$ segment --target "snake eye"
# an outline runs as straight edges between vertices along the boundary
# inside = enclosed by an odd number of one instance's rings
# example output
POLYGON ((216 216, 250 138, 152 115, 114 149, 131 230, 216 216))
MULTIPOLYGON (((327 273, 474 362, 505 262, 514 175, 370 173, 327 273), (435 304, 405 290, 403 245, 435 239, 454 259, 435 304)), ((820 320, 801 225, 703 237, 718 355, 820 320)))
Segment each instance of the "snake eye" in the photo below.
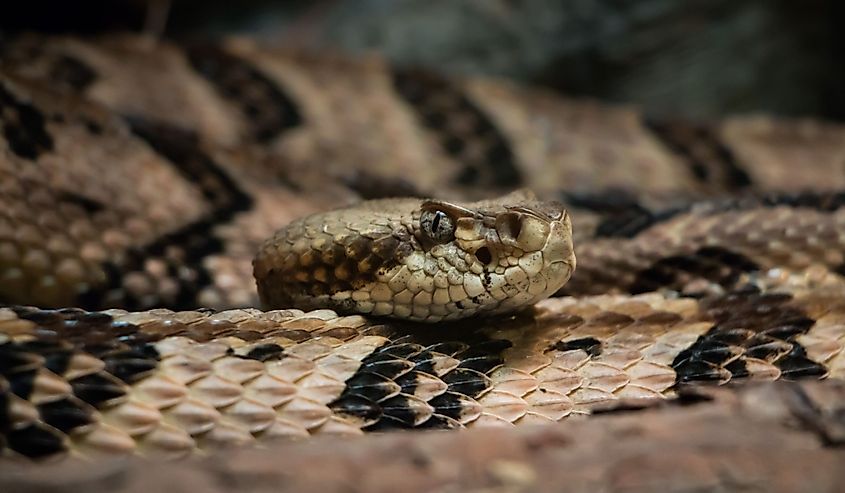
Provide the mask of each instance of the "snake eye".
POLYGON ((423 210, 420 218, 420 222, 423 233, 434 242, 442 244, 454 240, 455 224, 452 218, 444 212, 439 210, 423 210))

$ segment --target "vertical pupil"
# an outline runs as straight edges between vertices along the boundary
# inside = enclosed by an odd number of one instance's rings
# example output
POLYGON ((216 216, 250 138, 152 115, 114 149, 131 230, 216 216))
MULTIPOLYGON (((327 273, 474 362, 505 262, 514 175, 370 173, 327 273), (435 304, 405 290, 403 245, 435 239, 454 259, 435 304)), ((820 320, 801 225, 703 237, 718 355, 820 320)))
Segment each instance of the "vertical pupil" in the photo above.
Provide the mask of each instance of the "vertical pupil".
POLYGON ((436 211, 432 223, 432 231, 435 232, 438 230, 438 227, 442 218, 445 214, 440 211, 436 211))

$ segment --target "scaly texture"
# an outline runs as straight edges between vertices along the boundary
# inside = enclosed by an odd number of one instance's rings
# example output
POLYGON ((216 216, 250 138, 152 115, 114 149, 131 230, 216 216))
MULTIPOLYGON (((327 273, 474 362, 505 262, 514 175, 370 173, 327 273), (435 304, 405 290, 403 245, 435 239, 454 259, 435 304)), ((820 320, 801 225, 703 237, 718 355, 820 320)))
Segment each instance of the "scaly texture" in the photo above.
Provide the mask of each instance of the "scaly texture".
MULTIPOLYGON (((845 238, 845 128, 818 122, 739 118, 707 125, 648 121, 633 109, 565 100, 549 93, 486 80, 452 80, 389 67, 377 60, 351 61, 278 52, 239 39, 211 46, 151 45, 130 36, 89 40, 24 36, 3 44, 0 88, 0 301, 10 306, 0 311, 0 437, 3 457, 43 458, 136 453, 153 457, 179 456, 268 439, 401 428, 451 428, 548 422, 589 412, 592 406, 629 398, 664 399, 689 383, 761 379, 843 377, 845 238), (455 223, 453 259, 468 264, 460 285, 468 298, 477 284, 473 267, 491 275, 483 293, 498 301, 497 283, 523 258, 513 248, 534 253, 554 235, 560 267, 572 265, 566 218, 571 217, 578 267, 558 295, 523 314, 419 325, 318 310, 259 311, 251 262, 256 252, 261 295, 271 304, 307 304, 313 295, 353 299, 354 308, 430 320, 459 313, 460 290, 435 304, 436 280, 412 293, 412 279, 390 293, 393 304, 378 307, 380 268, 425 272, 443 235, 442 224, 455 223), (522 185, 537 190, 541 198, 563 201, 569 217, 503 201, 470 205, 522 185), (300 217, 373 197, 438 196, 433 208, 414 200, 378 202, 379 214, 357 208, 341 222, 337 211, 297 222, 264 244, 276 231, 300 217), (550 225, 544 234, 519 239, 526 220, 550 225), (421 304, 395 302, 412 294, 421 304)), ((545 268, 547 293, 571 272, 554 273, 545 268)))
POLYGON ((429 322, 512 312, 552 295, 568 280, 575 266, 569 217, 560 204, 538 202, 530 194, 516 193, 500 199, 462 205, 435 200, 389 199, 365 202, 355 207, 317 214, 295 221, 281 230, 260 249, 254 263, 254 271, 260 296, 265 307, 331 308, 339 311, 429 322))
POLYGON ((831 281, 810 287, 769 280, 763 291, 752 286, 700 300, 648 295, 552 299, 539 303, 532 313, 514 317, 474 320, 448 327, 416 326, 401 322, 377 323, 358 315, 341 317, 326 309, 311 312, 239 310, 220 312, 87 312, 76 310, 47 311, 22 307, 0 311, 4 414, 4 455, 37 458, 71 455, 98 456, 134 453, 160 458, 273 439, 403 428, 454 428, 547 423, 586 413, 594 406, 622 399, 661 399, 672 396, 677 386, 697 382, 727 383, 732 380, 820 377, 845 378, 845 302, 842 284, 831 281))
MULTIPOLYGON (((358 197, 429 196, 460 201, 499 194, 520 185, 536 190, 542 199, 563 199, 573 221, 577 257, 583 258, 567 293, 603 292, 608 283, 602 261, 581 253, 620 254, 612 240, 608 248, 587 247, 592 238, 649 236, 648 225, 668 218, 684 219, 689 199, 727 193, 787 192, 778 203, 816 209, 814 202, 793 200, 801 191, 834 192, 845 189, 845 128, 823 122, 741 118, 705 125, 649 121, 632 109, 564 99, 544 91, 484 80, 452 80, 394 69, 374 59, 359 61, 277 52, 240 39, 211 46, 153 45, 128 35, 91 40, 22 36, 3 45, 3 195, 4 213, 0 218, 3 301, 48 306, 117 307, 130 309, 258 306, 250 262, 263 241, 294 218, 354 202, 358 197), (61 224, 74 225, 67 236, 50 233, 61 224)), ((818 199, 822 207, 834 208, 836 203, 818 199)), ((656 258, 664 251, 650 248, 656 258)))

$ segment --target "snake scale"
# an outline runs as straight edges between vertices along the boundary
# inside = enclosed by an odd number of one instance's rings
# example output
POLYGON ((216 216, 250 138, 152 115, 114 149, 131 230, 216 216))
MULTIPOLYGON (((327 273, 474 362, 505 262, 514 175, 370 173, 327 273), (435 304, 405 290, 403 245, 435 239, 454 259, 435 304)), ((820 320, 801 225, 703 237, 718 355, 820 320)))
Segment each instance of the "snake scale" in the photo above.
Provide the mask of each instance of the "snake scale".
POLYGON ((22 461, 129 454, 168 458, 275 439, 413 428, 459 428, 555 422, 622 399, 669 399, 685 384, 845 376, 845 127, 827 123, 745 116, 708 124, 648 120, 632 109, 568 100, 544 91, 483 79, 453 79, 387 66, 378 59, 353 60, 278 51, 239 38, 211 45, 179 45, 122 35, 94 39, 20 36, 0 44, 0 303, 0 444, 3 458, 22 461))

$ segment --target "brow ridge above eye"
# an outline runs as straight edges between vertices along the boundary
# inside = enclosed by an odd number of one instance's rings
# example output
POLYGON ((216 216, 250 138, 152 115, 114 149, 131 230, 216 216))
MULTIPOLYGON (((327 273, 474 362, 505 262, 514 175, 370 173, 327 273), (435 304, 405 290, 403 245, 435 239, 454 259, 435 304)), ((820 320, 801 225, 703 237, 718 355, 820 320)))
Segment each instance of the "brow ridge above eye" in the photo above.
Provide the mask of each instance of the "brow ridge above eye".
POLYGON ((421 207, 422 210, 428 210, 445 214, 454 220, 456 220, 462 217, 470 217, 481 218, 481 215, 476 211, 448 202, 437 200, 428 200, 423 203, 421 207))

